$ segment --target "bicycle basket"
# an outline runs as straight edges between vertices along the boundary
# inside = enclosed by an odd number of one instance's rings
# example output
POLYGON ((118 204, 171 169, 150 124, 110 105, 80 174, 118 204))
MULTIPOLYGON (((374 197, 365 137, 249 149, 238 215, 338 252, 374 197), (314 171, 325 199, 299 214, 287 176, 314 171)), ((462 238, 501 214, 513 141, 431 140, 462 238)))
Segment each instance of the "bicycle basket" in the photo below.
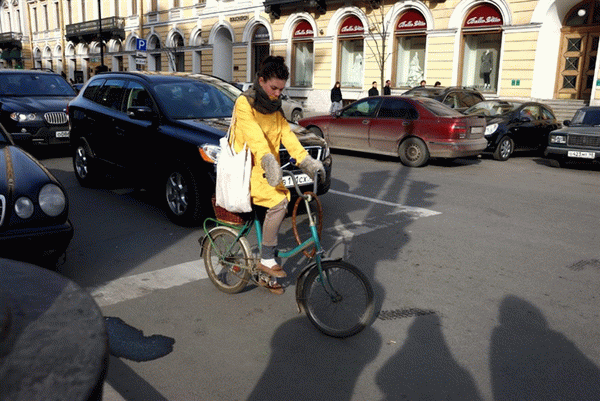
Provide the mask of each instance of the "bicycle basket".
POLYGON ((239 225, 244 225, 245 221, 241 214, 230 212, 224 208, 220 206, 216 205, 216 199, 214 194, 212 198, 212 203, 216 219, 222 222, 230 224, 239 225))

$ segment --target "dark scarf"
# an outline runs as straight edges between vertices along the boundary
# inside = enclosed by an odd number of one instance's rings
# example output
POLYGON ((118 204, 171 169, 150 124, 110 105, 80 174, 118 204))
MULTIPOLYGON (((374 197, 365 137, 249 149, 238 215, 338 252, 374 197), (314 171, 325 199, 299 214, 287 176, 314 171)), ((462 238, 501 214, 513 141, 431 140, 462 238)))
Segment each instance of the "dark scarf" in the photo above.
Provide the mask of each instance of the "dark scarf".
POLYGON ((243 91, 243 95, 246 96, 251 106, 259 112, 263 114, 271 114, 280 111, 283 113, 281 106, 282 105, 281 98, 272 101, 262 88, 258 82, 258 79, 256 79, 251 87, 244 92, 243 91))

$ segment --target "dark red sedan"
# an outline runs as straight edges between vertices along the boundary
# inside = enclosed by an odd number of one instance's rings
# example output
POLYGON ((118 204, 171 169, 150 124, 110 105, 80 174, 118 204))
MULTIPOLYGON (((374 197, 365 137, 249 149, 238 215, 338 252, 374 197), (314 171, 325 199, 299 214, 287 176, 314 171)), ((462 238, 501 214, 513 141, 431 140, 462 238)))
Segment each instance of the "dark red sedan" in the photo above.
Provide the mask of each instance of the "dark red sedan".
POLYGON ((436 100, 420 97, 380 96, 360 99, 333 115, 317 116, 300 120, 299 124, 327 140, 332 148, 355 150, 388 155, 398 155, 402 163, 411 167, 424 166, 430 158, 459 158, 479 155, 488 144, 484 136, 486 121, 482 116, 468 116, 458 112, 436 100))

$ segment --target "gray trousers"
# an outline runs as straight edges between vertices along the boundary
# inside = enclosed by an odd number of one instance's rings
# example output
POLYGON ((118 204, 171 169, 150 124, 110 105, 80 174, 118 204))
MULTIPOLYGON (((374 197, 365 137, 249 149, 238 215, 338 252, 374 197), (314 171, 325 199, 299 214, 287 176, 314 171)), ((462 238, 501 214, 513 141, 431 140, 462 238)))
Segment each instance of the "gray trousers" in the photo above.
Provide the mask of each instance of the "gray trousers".
POLYGON ((263 233, 261 258, 266 259, 270 259, 274 258, 275 250, 278 244, 278 233, 283 220, 287 212, 288 201, 285 197, 280 203, 271 208, 267 209, 262 229, 263 233))

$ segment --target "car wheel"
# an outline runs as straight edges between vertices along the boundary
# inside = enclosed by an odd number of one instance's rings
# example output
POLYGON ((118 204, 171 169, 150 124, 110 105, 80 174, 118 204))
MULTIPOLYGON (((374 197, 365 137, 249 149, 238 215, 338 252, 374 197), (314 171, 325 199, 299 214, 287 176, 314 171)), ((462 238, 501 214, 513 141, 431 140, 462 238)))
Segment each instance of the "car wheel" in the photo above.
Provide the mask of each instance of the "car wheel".
POLYGON ((310 132, 321 138, 325 138, 324 137, 323 133, 318 127, 312 126, 307 130, 310 132))
POLYGON ((561 168, 563 164, 561 159, 549 159, 549 163, 551 167, 557 168, 561 168))
POLYGON ((510 157, 514 150, 514 144, 512 140, 508 137, 504 135, 499 142, 493 154, 494 159, 501 161, 506 161, 510 157))
POLYGON ((73 168, 77 179, 80 184, 85 187, 92 187, 97 185, 99 172, 97 170, 98 164, 94 158, 88 146, 82 141, 80 141, 75 148, 73 156, 73 168))
POLYGON ((164 176, 164 193, 165 209, 169 219, 178 225, 185 226, 193 225, 198 222, 202 214, 202 210, 205 203, 201 200, 200 193, 200 183, 198 177, 193 174, 189 168, 182 164, 180 164, 166 172, 164 176))
POLYGON ((291 120, 292 122, 296 123, 301 119, 303 118, 303 114, 301 110, 297 109, 294 109, 291 115, 291 120))
POLYGON ((406 139, 400 144, 398 153, 401 161, 404 165, 411 167, 420 167, 426 164, 429 159, 429 153, 426 145, 423 141, 418 138, 411 137, 406 139))

